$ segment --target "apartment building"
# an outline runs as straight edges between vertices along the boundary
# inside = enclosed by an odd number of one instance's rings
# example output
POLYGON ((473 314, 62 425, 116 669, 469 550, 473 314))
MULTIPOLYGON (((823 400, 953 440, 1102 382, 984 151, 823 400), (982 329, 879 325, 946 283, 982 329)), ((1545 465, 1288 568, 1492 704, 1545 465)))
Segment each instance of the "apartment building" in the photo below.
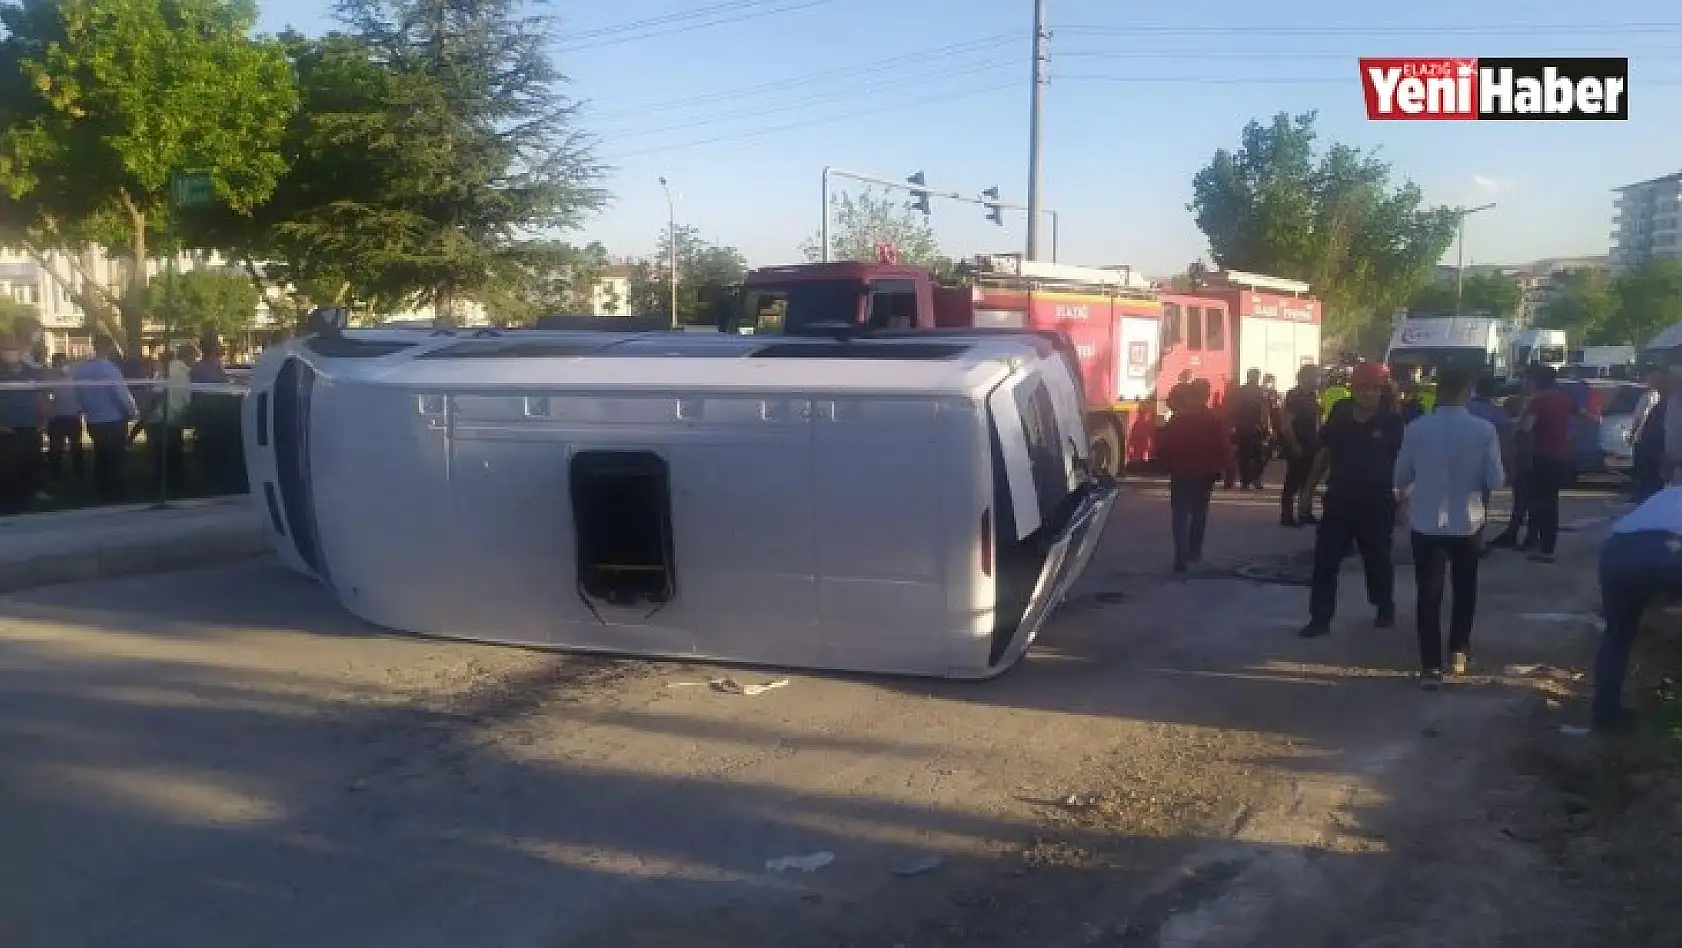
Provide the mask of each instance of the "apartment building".
POLYGON ((1682 258, 1682 171, 1616 189, 1610 256, 1612 269, 1620 270, 1663 258, 1682 258))
MULTIPOLYGON (((63 352, 78 358, 91 350, 91 335, 83 312, 73 299, 89 280, 113 294, 121 294, 127 286, 128 261, 107 255, 101 248, 91 247, 78 253, 50 252, 39 259, 22 250, 0 247, 0 294, 35 307, 40 316, 49 353, 63 352)), ((609 264, 591 293, 591 305, 595 315, 630 315, 632 264, 622 259, 609 264)), ((429 324, 439 316, 436 306, 424 305, 391 312, 361 312, 358 317, 367 322, 429 324)), ((176 259, 178 271, 219 270, 244 278, 244 272, 214 252, 187 252, 176 259)), ((464 326, 483 326, 491 323, 485 306, 473 300, 458 300, 450 308, 451 321, 464 326)), ((262 300, 254 312, 252 346, 258 346, 279 327, 268 300, 262 300)), ((149 321, 145 327, 149 340, 161 340, 163 325, 149 321)), ((148 262, 148 280, 165 271, 165 260, 148 262)), ((270 288, 271 295, 281 290, 270 288)))
MULTIPOLYGON (((40 259, 19 249, 0 248, 0 294, 37 308, 49 353, 63 352, 76 359, 91 351, 92 336, 82 309, 73 299, 91 280, 114 296, 123 293, 127 286, 128 261, 105 254, 102 248, 90 247, 78 253, 50 252, 40 259)), ((175 261, 178 272, 217 270, 245 279, 246 273, 215 252, 192 251, 181 254, 175 261)), ((233 342, 237 348, 256 348, 271 340, 280 326, 267 298, 254 309, 251 338, 233 342)), ((489 324, 483 305, 463 300, 453 305, 451 315, 458 324, 472 326, 489 324)), ((369 315, 370 320, 419 319, 429 323, 437 317, 436 307, 426 305, 388 314, 369 315)), ((149 319, 144 327, 148 343, 162 342, 162 322, 149 319)), ((165 271, 168 262, 156 258, 147 263, 148 281, 165 271)), ((283 291, 270 287, 270 296, 283 291)))
POLYGON ((631 316, 630 294, 633 265, 625 261, 612 263, 604 269, 592 290, 591 297, 592 315, 605 316, 631 316))

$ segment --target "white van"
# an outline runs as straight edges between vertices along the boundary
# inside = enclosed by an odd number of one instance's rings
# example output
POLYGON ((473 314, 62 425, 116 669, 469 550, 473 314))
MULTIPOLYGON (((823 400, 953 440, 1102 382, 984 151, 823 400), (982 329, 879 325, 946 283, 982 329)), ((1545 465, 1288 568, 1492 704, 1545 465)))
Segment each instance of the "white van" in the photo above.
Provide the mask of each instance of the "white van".
POLYGON ((1105 526, 1116 495, 1113 481, 1088 474, 1088 443, 1075 368, 1052 341, 1030 332, 929 332, 902 339, 757 338, 726 333, 478 332, 466 337, 333 333, 273 346, 254 370, 245 426, 251 478, 283 561, 329 587, 347 609, 381 626, 420 633, 566 649, 961 678, 989 678, 1014 664, 1082 571, 1105 526))

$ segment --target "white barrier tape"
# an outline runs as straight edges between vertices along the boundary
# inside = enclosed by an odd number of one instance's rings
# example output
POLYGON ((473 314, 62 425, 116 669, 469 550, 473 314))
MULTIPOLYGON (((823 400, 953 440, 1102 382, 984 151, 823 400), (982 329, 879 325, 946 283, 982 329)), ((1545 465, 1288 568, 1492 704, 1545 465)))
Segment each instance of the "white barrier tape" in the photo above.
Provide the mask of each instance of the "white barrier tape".
POLYGON ((119 381, 89 381, 67 380, 33 381, 0 381, 0 391, 37 390, 50 392, 70 388, 149 388, 160 391, 168 389, 234 395, 245 395, 248 391, 248 386, 231 383, 179 383, 156 379, 134 379, 119 381))

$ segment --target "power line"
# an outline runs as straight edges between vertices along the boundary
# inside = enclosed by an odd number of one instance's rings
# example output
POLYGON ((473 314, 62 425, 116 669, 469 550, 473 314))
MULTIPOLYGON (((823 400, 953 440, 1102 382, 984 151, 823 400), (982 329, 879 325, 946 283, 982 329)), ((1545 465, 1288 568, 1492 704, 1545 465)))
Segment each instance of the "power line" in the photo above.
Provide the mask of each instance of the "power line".
POLYGON ((631 30, 628 24, 622 33, 609 34, 595 40, 569 44, 564 36, 558 48, 560 52, 567 53, 587 51, 664 36, 804 10, 836 2, 838 0, 801 0, 801 2, 789 3, 780 6, 742 11, 738 10, 734 15, 716 17, 698 22, 672 22, 662 28, 631 30))
POLYGON ((1427 27, 1354 27, 1206 26, 1190 27, 1159 25, 1128 26, 1090 25, 1058 26, 1058 34, 1084 35, 1163 36, 1171 35, 1196 37, 1218 35, 1259 36, 1486 36, 1666 34, 1682 32, 1682 23, 1650 23, 1533 24, 1448 25, 1427 27))
MULTIPOLYGON (((1165 51, 1158 50, 1142 51, 1059 50, 1056 56, 1060 59, 1067 58, 1113 60, 1183 60, 1190 61, 1224 59, 1253 61, 1258 57, 1254 51, 1217 51, 1187 50, 1165 51)), ((1637 59, 1645 56, 1682 52, 1682 46, 1665 46, 1644 50, 1627 48, 1567 51, 1551 50, 1544 52, 1528 52, 1523 55, 1563 56, 1616 56, 1637 59)), ((1358 57, 1346 52, 1291 52, 1287 57, 1292 61, 1309 59, 1354 61, 1358 57)))
MULTIPOLYGON (((1151 75, 1129 76, 1073 74, 1069 75, 1054 76, 1054 80, 1068 80, 1114 82, 1149 84, 1188 84, 1291 85, 1331 85, 1354 86, 1358 80, 1354 76, 1331 77, 1290 77, 1268 76, 1250 77, 1184 76, 1157 76, 1151 75)), ((1641 82, 1642 87, 1663 87, 1682 86, 1682 79, 1648 79, 1641 82)))
MULTIPOLYGON (((909 78, 897 78, 891 80, 852 86, 845 89, 807 95, 795 101, 772 105, 742 109, 732 112, 713 113, 691 121, 651 128, 630 128, 625 134, 639 136, 708 126, 733 119, 772 115, 830 104, 846 103, 879 92, 891 93, 904 91, 909 78)), ((1002 67, 1016 65, 1014 60, 994 60, 962 67, 945 69, 937 76, 926 77, 928 81, 940 81, 946 78, 998 71, 1002 67)))
POLYGON ((636 149, 615 154, 603 159, 610 162, 641 154, 675 151, 710 144, 748 140, 779 132, 872 116, 950 101, 1016 87, 1019 83, 1013 81, 993 84, 933 97, 901 101, 865 110, 860 110, 761 128, 736 134, 721 135, 702 139, 636 149))
POLYGON ((637 116, 804 87, 839 79, 854 81, 861 75, 897 69, 900 64, 920 65, 929 62, 989 50, 1018 40, 1014 34, 995 34, 975 39, 911 53, 848 65, 778 80, 677 99, 624 108, 596 114, 597 119, 637 116))
MULTIPOLYGON (((912 109, 934 104, 968 98, 1017 86, 1016 82, 1000 82, 941 95, 897 102, 873 108, 841 113, 697 139, 638 148, 609 155, 603 160, 611 162, 643 154, 677 151, 707 145, 750 140, 782 132, 912 109)), ((1055 77, 1059 80, 1164 85, 1334 86, 1350 87, 1353 80, 1348 76, 1333 77, 1231 76, 1128 76, 1089 74, 1075 74, 1055 77)), ((1644 80, 1643 86, 1667 88, 1682 87, 1682 79, 1644 80)))
POLYGON ((741 0, 737 2, 715 3, 685 10, 673 11, 641 19, 591 29, 565 33, 560 37, 564 41, 573 41, 597 38, 659 26, 688 19, 701 18, 730 11, 741 11, 749 8, 762 7, 779 3, 785 0, 741 0))

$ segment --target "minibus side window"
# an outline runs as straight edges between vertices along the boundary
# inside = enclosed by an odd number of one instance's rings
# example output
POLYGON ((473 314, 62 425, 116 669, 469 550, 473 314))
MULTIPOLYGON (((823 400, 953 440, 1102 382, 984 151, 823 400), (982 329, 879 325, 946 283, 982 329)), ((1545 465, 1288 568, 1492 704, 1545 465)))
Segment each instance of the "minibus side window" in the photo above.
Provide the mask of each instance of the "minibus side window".
POLYGON ((664 606, 676 595, 675 558, 669 469, 665 459, 649 451, 585 450, 575 455, 570 462, 570 486, 577 550, 577 589, 581 597, 617 606, 664 606))

